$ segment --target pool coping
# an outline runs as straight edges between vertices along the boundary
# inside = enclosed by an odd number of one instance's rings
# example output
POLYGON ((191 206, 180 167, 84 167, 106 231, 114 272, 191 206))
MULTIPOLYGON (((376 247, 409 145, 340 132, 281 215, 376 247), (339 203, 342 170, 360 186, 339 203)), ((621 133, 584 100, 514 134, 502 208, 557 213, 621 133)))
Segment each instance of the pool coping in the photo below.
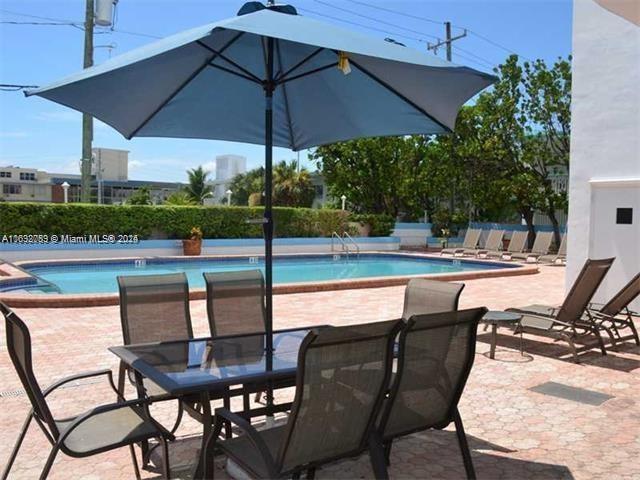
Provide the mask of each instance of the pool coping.
MULTIPOLYGON (((273 294, 285 294, 354 289, 377 288, 402 285, 414 278, 426 278, 441 281, 456 281, 535 274, 539 270, 537 264, 519 264, 483 259, 455 258, 470 263, 504 265, 504 268, 450 273, 422 274, 344 279, 309 282, 274 284, 273 294)), ((0 300, 10 306, 18 308, 62 308, 110 306, 119 304, 119 293, 71 294, 32 294, 0 292, 0 300)), ((15 273, 20 272, 24 280, 23 266, 87 263, 87 260, 70 260, 56 259, 47 261, 40 260, 16 262, 12 270, 15 273)), ((449 260, 453 258, 435 254, 410 252, 396 252, 362 251, 361 255, 372 254, 380 256, 403 256, 415 258, 449 260)), ((228 259, 252 257, 264 257, 264 255, 254 255, 239 254, 235 255, 210 255, 194 257, 174 256, 160 257, 171 260, 185 260, 228 259)), ((159 257, 115 257, 96 259, 94 263, 125 262, 154 259, 159 257)), ((189 300, 199 300, 206 299, 206 288, 190 289, 189 300)), ((326 256, 331 254, 290 253, 277 255, 277 257, 293 257, 326 256)), ((3 270, 12 265, 5 263, 0 265, 3 270)))

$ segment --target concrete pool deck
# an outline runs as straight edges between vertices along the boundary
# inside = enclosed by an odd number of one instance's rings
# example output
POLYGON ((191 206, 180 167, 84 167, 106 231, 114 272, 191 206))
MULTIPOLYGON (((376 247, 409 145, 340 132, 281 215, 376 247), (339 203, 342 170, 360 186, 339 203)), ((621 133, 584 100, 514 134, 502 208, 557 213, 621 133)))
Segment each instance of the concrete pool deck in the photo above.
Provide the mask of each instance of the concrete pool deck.
MULTIPOLYGON (((640 479, 640 400, 640 348, 631 342, 620 345, 603 358, 596 349, 581 355, 581 364, 573 364, 568 346, 530 335, 524 336, 525 357, 520 357, 518 338, 501 329, 495 361, 488 358, 490 332, 480 328, 474 368, 461 400, 460 408, 479 479, 640 479), (598 406, 530 390, 550 382, 585 389, 613 397, 598 406)), ((106 348, 122 343, 118 307, 112 306, 91 308, 16 309, 32 331, 35 371, 43 387, 66 375, 105 367, 117 372, 117 360, 106 348)), ((280 328, 325 323, 340 325, 397 318, 402 312, 404 286, 284 295, 275 296, 275 327, 280 328)), ((535 303, 559 304, 564 296, 564 267, 541 266, 539 275, 468 280, 461 296, 461 308, 484 305, 494 310, 535 303)), ((391 479, 464 479, 464 470, 452 428, 442 431, 417 434, 395 442, 389 471, 391 479)), ((3 330, 0 335, 0 377, 2 381, 0 406, 0 465, 4 465, 29 405, 7 355, 3 330)), ((127 448, 84 459, 73 459, 60 455, 54 465, 50 479, 129 479, 134 477, 127 448)), ((113 400, 113 394, 101 384, 70 387, 51 397, 54 414, 60 416, 113 400)), ((50 447, 41 432, 32 425, 10 478, 19 479, 37 478, 50 447)), ((170 446, 174 478, 185 478, 199 444, 199 425, 188 417, 178 431, 178 440, 170 446)), ((372 478, 367 455, 358 458, 332 464, 317 471, 318 479, 372 478)), ((191 302, 195 336, 209 335, 204 301, 191 302)), ((170 425, 175 417, 175 405, 171 402, 153 407, 154 416, 170 425)), ((216 478, 227 478, 221 457, 217 462, 216 478)), ((279 398, 292 399, 292 390, 278 392, 279 398)), ((157 473, 143 471, 143 478, 159 478, 157 473)))
MULTIPOLYGON (((375 251, 362 251, 361 255, 389 256, 426 259, 434 259, 440 261, 459 261, 505 267, 481 270, 443 273, 354 278, 294 283, 274 284, 274 294, 284 294, 383 287, 406 284, 411 278, 429 278, 444 281, 455 281, 534 274, 538 272, 537 264, 520 264, 482 259, 455 257, 444 257, 439 255, 413 252, 396 252, 390 253, 375 251)), ((16 292, 0 292, 0 300, 13 307, 30 308, 62 308, 119 305, 119 293, 63 294, 34 294, 17 290, 16 292)), ((17 268, 9 264, 0 264, 0 271, 14 272, 15 278, 8 274, 5 279, 0 279, 0 287, 4 282, 9 283, 15 279, 19 282, 24 282, 26 278, 36 281, 38 276, 25 277, 25 272, 20 269, 44 264, 49 265, 79 265, 91 262, 99 263, 130 262, 147 259, 143 257, 137 258, 127 258, 118 257, 92 260, 44 260, 16 262, 17 268)), ((179 256, 161 258, 167 260, 194 261, 223 259, 248 258, 244 255, 215 255, 211 256, 185 257, 179 256)), ((206 290, 202 288, 190 288, 190 300, 206 299, 206 290)), ((310 254, 286 254, 275 258, 287 258, 306 257, 310 254)))

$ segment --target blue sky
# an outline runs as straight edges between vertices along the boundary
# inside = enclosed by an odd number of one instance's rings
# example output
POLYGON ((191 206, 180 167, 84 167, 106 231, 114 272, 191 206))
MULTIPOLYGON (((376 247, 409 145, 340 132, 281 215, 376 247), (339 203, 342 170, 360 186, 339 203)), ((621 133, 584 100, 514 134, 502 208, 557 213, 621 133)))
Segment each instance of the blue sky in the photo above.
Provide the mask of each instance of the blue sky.
MULTIPOLYGON (((426 43, 444 35, 444 20, 452 21, 455 36, 462 32, 461 27, 471 29, 468 36, 454 43, 453 62, 488 71, 508 55, 505 47, 528 59, 542 58, 550 62, 559 56, 567 56, 571 50, 571 0, 453 0, 439 1, 319 0, 293 0, 300 13, 383 38, 390 37, 417 49, 426 49, 426 43), (375 7, 391 9, 406 15, 395 14, 375 7), (433 19, 435 23, 409 16, 433 19)), ((54 172, 77 173, 81 147, 81 116, 74 111, 36 97, 26 98, 21 93, 0 91, 0 164, 34 167, 54 172)), ((81 69, 84 31, 72 26, 36 26, 1 23, 0 29, 0 83, 43 85, 81 69)), ((186 169, 202 165, 212 170, 216 155, 230 153, 246 155, 249 169, 262 163, 263 147, 228 142, 145 138, 127 141, 108 126, 97 122, 94 137, 94 146, 130 150, 130 179, 184 181, 186 169)), ((101 29, 95 37, 96 46, 113 45, 112 55, 117 55, 152 41, 147 35, 161 37, 189 28, 235 15, 243 2, 224 0, 119 0, 115 31, 101 29)), ((46 22, 28 15, 81 22, 84 16, 84 0, 0 0, 0 22, 46 22)), ((296 154, 285 149, 276 149, 274 159, 294 159, 296 154)), ((109 57, 109 48, 96 48, 95 60, 97 64, 109 57)), ((308 152, 300 152, 301 161, 313 168, 306 160, 308 152)))

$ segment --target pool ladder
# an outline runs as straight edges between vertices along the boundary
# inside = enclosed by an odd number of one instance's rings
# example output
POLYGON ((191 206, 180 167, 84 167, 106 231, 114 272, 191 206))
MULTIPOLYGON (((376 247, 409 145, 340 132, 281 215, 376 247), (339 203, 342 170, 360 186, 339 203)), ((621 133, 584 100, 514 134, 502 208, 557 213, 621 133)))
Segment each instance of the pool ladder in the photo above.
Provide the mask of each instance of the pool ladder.
POLYGON ((342 250, 346 255, 348 261, 352 247, 356 254, 356 255, 359 260, 360 252, 360 248, 357 243, 346 231, 341 235, 334 231, 331 238, 331 251, 334 252, 335 250, 335 244, 334 240, 337 239, 339 242, 342 250))

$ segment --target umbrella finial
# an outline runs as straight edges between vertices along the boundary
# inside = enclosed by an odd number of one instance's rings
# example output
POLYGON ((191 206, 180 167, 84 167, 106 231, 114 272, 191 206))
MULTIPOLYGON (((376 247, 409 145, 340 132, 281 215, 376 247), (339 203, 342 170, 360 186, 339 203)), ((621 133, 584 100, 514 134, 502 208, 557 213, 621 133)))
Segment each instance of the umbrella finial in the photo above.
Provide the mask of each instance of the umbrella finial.
POLYGON ((274 0, 267 0, 266 5, 258 1, 251 1, 244 4, 238 12, 237 15, 240 16, 256 12, 262 10, 268 9, 272 11, 294 15, 297 15, 297 10, 293 6, 284 4, 276 4, 274 0))

